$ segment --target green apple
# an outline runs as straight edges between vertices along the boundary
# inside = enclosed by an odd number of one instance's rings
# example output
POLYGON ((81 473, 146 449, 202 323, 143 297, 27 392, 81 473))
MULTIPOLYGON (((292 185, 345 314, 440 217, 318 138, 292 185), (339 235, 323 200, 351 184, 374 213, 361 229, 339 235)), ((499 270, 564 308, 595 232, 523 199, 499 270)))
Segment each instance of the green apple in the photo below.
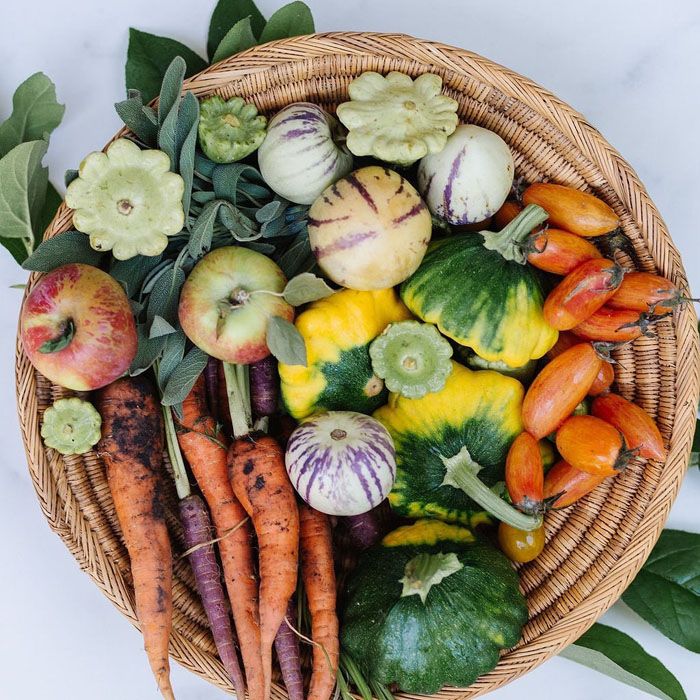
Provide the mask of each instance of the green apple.
POLYGON ((269 317, 278 316, 292 322, 295 310, 280 296, 286 285, 286 279, 280 268, 265 255, 243 247, 230 246, 216 249, 205 256, 194 267, 182 288, 178 312, 181 326, 190 340, 207 354, 226 362, 249 365, 271 354, 265 341, 269 317))

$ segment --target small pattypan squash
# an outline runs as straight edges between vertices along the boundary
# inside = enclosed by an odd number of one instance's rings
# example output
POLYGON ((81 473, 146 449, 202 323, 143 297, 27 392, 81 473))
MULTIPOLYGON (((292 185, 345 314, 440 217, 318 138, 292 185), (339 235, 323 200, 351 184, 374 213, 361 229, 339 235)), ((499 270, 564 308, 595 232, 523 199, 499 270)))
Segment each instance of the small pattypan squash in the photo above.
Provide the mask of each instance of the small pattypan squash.
POLYGON ((198 129, 200 145, 205 155, 211 160, 217 163, 229 163, 240 160, 252 153, 259 147, 265 138, 267 122, 266 117, 259 115, 256 106, 246 102, 240 97, 234 97, 226 101, 218 95, 214 95, 201 102, 201 111, 198 129))
POLYGON ((437 74, 424 74, 413 80, 407 75, 397 72, 391 72, 385 76, 370 71, 364 73, 350 83, 348 90, 351 101, 338 105, 337 116, 349 131, 346 143, 350 151, 357 156, 373 156, 381 160, 402 165, 409 165, 429 154, 437 153, 444 148, 448 136, 455 131, 458 121, 457 111, 458 103, 453 99, 441 94, 442 80, 437 74))
POLYGON ((67 206, 74 210, 73 221, 75 228, 89 235, 91 248, 100 251, 111 251, 115 259, 126 260, 137 255, 157 256, 166 248, 169 236, 179 233, 184 225, 184 212, 182 202, 184 182, 181 176, 170 171, 170 158, 160 150, 142 150, 130 140, 122 138, 112 143, 105 152, 91 152, 81 163, 78 177, 67 187, 65 199, 67 206))
POLYGON ((405 693, 434 694, 444 685, 466 687, 497 664, 501 650, 516 645, 528 616, 526 602, 518 587, 518 576, 503 554, 465 528, 429 520, 421 520, 390 533, 377 545, 364 553, 348 580, 346 603, 341 628, 342 647, 358 665, 368 681, 385 685, 396 684, 405 693))
POLYGON ((54 449, 64 455, 82 454, 89 451, 99 440, 101 436, 101 417, 97 410, 88 402, 75 397, 57 400, 45 411, 41 431, 41 435, 46 446, 54 449))
POLYGON ((388 404, 376 410, 373 416, 385 426, 393 438, 396 450, 397 473, 394 486, 389 496, 390 506, 401 515, 415 518, 426 517, 473 526, 489 521, 491 516, 524 530, 538 528, 542 519, 527 516, 516 510, 494 492, 491 487, 504 478, 505 460, 512 441, 522 430, 521 410, 524 390, 519 381, 492 371, 472 371, 452 361, 452 370, 441 390, 413 399, 391 393, 388 404))
POLYGON ((391 323, 408 319, 411 315, 399 300, 394 290, 360 291, 345 289, 312 303, 297 318, 295 324, 305 342, 307 354, 307 366, 280 364, 281 394, 286 408, 294 418, 301 420, 315 413, 338 410, 347 410, 362 413, 370 413, 387 401, 388 394, 382 380, 374 373, 369 352, 370 343, 391 323))
POLYGON ((374 371, 384 381, 389 391, 410 398, 419 398, 430 392, 440 391, 452 370, 450 359, 453 351, 449 342, 442 337, 434 326, 410 320, 390 325, 370 346, 370 354, 374 371))

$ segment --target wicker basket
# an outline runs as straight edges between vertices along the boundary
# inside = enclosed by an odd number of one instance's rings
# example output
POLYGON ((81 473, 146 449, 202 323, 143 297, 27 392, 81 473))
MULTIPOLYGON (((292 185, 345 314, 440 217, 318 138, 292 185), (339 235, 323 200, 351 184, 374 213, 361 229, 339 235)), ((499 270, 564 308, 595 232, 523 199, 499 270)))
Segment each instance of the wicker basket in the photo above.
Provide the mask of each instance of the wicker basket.
MULTIPOLYGON (((458 101, 461 120, 480 124, 500 134, 512 146, 518 174, 530 181, 549 179, 593 192, 612 205, 636 251, 641 269, 658 271, 688 291, 681 261, 661 218, 632 169, 584 118, 554 96, 527 79, 469 52, 403 35, 358 33, 333 33, 283 40, 246 51, 207 70, 187 82, 187 87, 200 97, 216 91, 226 97, 237 94, 253 100, 262 111, 272 112, 293 101, 311 100, 331 109, 345 98, 347 83, 364 70, 398 70, 414 75, 431 70, 442 75, 447 93, 458 101)), ((670 318, 659 323, 656 338, 642 338, 618 353, 617 390, 654 415, 671 450, 666 463, 638 462, 573 507, 547 517, 547 547, 536 561, 521 568, 521 583, 529 601, 530 618, 519 646, 504 655, 497 667, 466 690, 445 689, 438 695, 454 700, 479 696, 533 669, 573 641, 616 601, 643 563, 661 531, 686 469, 698 403, 698 352, 697 319, 691 305, 684 305, 670 318)), ((81 566, 122 613, 135 623, 134 602, 128 564, 101 462, 94 453, 64 458, 42 445, 39 428, 43 409, 65 392, 36 373, 18 346, 16 361, 18 410, 32 478, 45 516, 81 566)), ((175 566, 173 656, 181 664, 225 690, 232 689, 215 652, 188 564, 179 559, 175 566)), ((49 236, 70 228, 70 212, 63 206, 48 231, 49 236)), ((168 523, 177 548, 182 546, 172 495, 168 523)), ((287 697, 281 688, 275 685, 274 698, 287 697)))

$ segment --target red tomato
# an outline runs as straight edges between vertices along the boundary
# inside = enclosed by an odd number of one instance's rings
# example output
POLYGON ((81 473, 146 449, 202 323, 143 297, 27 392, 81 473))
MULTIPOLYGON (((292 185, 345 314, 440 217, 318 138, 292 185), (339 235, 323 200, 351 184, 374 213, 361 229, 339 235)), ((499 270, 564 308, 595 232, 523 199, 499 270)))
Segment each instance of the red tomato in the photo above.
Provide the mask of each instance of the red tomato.
POLYGON ((601 419, 590 415, 576 415, 567 419, 558 430, 556 436, 556 446, 563 459, 572 466, 593 475, 604 477, 615 475, 627 465, 631 456, 630 452, 625 450, 623 437, 618 429, 601 419))
POLYGON ((539 233, 532 234, 529 239, 529 248, 530 252, 527 257, 528 262, 541 270, 558 275, 567 275, 583 263, 589 260, 602 258, 603 256, 594 245, 584 238, 560 229, 549 228, 539 233))
POLYGON ((531 531, 525 531, 514 528, 504 523, 500 523, 498 531, 498 538, 501 549, 506 556, 512 561, 518 563, 526 563, 533 560, 542 552, 545 542, 545 537, 544 526, 541 526, 535 530, 531 531))
POLYGON ((524 398, 522 410, 523 423, 527 432, 537 439, 541 439, 555 430, 572 412, 579 403, 584 399, 600 370, 602 361, 591 344, 586 342, 575 345, 553 359, 543 368, 530 386, 524 398))
POLYGON ((493 229, 496 231, 500 231, 518 215, 522 211, 523 207, 521 204, 514 200, 506 200, 499 210, 493 215, 492 220, 493 229))
POLYGON ((547 473, 544 483, 544 496, 550 509, 559 509, 567 507, 589 493, 608 477, 594 475, 576 468, 562 459, 547 473))
POLYGON ((543 311, 546 322, 558 330, 570 330, 588 318, 600 308, 611 298, 622 282, 625 270, 616 263, 608 259, 600 258, 586 261, 571 272, 551 291, 544 303, 543 311))
POLYGON ((542 512, 544 470, 540 448, 538 441, 527 432, 523 432, 513 441, 507 456, 505 468, 505 480, 509 495, 514 506, 525 513, 534 515, 542 512))
POLYGON ((606 395, 597 397, 593 402, 591 408, 591 414, 609 423, 622 433, 629 449, 638 451, 639 456, 659 460, 664 460, 667 454, 660 431, 651 416, 639 406, 614 393, 610 393, 606 395))

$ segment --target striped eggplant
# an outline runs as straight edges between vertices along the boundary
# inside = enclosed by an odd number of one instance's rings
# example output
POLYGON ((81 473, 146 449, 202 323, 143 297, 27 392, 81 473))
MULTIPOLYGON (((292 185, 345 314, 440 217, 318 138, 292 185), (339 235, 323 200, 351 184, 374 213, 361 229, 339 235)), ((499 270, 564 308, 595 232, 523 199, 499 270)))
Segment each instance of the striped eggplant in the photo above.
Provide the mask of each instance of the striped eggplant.
POLYGON ((266 136, 258 151, 258 161, 261 173, 267 184, 280 196, 298 204, 311 204, 326 187, 351 171, 353 159, 344 143, 344 129, 335 118, 313 103, 300 102, 288 105, 270 120, 266 136))
POLYGON ((393 486, 396 470, 394 443, 386 428, 376 420, 366 415, 348 411, 333 411, 314 416, 302 424, 292 433, 287 446, 285 461, 290 480, 304 501, 317 510, 330 515, 349 516, 367 512, 383 501, 393 486))
POLYGON ((310 208, 308 223, 309 239, 319 265, 327 276, 342 287, 358 290, 375 290, 393 287, 409 277, 418 267, 427 249, 432 229, 430 213, 414 187, 397 172, 377 166, 369 166, 355 171, 326 189, 310 208))
POLYGON ((439 218, 453 225, 462 225, 484 221, 500 209, 510 191, 514 174, 514 161, 508 145, 495 133, 472 124, 460 125, 448 139, 445 148, 437 153, 428 155, 421 159, 418 170, 418 187, 432 213, 439 218))

